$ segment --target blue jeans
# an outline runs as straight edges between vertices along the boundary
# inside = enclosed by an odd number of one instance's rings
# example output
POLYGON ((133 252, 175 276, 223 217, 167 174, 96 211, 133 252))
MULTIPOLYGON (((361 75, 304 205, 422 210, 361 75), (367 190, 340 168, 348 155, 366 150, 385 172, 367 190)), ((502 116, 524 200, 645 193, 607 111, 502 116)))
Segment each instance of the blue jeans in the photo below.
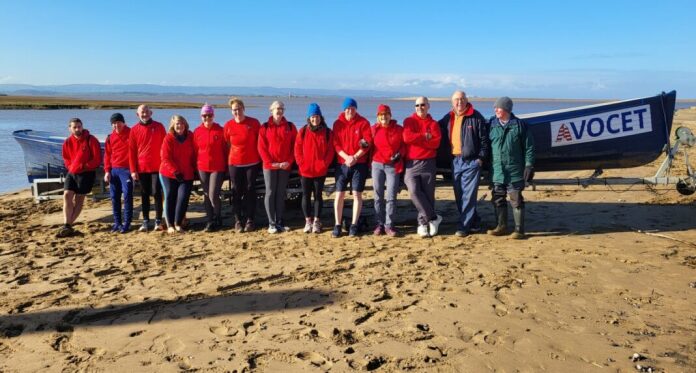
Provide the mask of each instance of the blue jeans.
POLYGON ((477 206, 477 193, 479 185, 480 166, 477 160, 466 160, 460 157, 454 157, 452 165, 453 173, 453 184, 457 208, 459 213, 458 230, 468 233, 475 226, 479 224, 479 219, 476 208, 477 206))
POLYGON ((133 214, 133 182, 128 168, 113 168, 110 172, 111 178, 109 187, 110 191, 110 196, 112 203, 112 210, 115 224, 130 227, 133 214), (123 216, 121 209, 121 198, 123 195, 123 216))
POLYGON ((377 162, 372 162, 372 174, 374 194, 374 205, 376 220, 377 224, 389 227, 393 227, 393 220, 396 208, 396 198, 399 188, 399 174, 397 174, 393 166, 377 162), (385 185, 386 187, 386 197, 385 194, 385 185))
POLYGON ((186 180, 182 182, 178 182, 176 179, 172 179, 160 174, 159 176, 164 194, 164 209, 166 222, 168 227, 181 226, 187 211, 193 180, 186 180))

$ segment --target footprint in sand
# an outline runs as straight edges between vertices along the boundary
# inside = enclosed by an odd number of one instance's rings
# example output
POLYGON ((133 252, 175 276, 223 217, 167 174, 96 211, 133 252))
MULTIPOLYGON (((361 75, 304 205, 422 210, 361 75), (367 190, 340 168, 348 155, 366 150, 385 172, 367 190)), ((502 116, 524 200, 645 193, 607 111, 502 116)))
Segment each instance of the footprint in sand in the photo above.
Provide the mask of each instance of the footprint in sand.
POLYGON ((209 328, 209 331, 214 334, 218 336, 225 337, 232 337, 238 334, 238 329, 230 328, 223 326, 215 326, 209 328))
POLYGON ((181 352, 185 349, 185 345, 179 338, 174 338, 168 334, 164 334, 158 336, 153 339, 153 343, 149 350, 158 353, 163 353, 167 355, 173 355, 177 354, 181 352))
POLYGON ((313 365, 324 368, 329 369, 334 365, 321 354, 314 352, 301 352, 296 355, 296 357, 304 361, 309 361, 313 365))

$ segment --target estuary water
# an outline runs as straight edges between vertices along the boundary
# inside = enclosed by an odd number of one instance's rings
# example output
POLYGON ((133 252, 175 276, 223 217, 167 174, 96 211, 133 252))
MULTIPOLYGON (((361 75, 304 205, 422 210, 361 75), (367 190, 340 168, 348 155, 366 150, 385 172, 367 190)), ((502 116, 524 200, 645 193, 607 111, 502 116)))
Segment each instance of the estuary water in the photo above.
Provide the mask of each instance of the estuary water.
MULTIPOLYGON (((85 127, 102 141, 111 130, 109 119, 112 113, 121 111, 130 127, 138 120, 134 109, 109 110, 85 110, 0 110, 0 193, 26 188, 30 186, 26 176, 22 149, 12 136, 13 130, 30 129, 53 132, 62 136, 68 136, 67 126, 69 118, 78 117, 83 121, 85 127)), ((341 110, 342 97, 285 97, 279 99, 285 103, 287 119, 295 123, 298 129, 306 122, 306 110, 309 103, 317 101, 327 122, 330 126, 341 110)), ((372 123, 376 121, 375 111, 378 105, 383 103, 391 106, 393 117, 400 123, 413 112, 413 100, 401 100, 377 98, 359 98, 358 103, 358 112, 372 123)), ((513 110, 518 115, 594 104, 602 101, 585 101, 581 102, 563 101, 517 101, 513 110)), ((200 124, 199 109, 153 109, 153 118, 168 126, 169 118, 176 113, 182 115, 188 120, 192 129, 200 124)), ((244 98, 247 115, 257 118, 263 123, 269 116, 268 107, 275 98, 267 97, 244 98)), ((447 113, 452 105, 447 101, 432 101, 430 113, 437 120, 447 113)), ((472 100, 472 105, 486 117, 493 115, 493 102, 472 100)), ((216 108, 216 121, 222 125, 233 117, 227 107, 216 108)), ((200 97, 201 103, 226 104, 226 96, 200 97)), ((197 102, 198 97, 187 97, 186 101, 197 102)), ((691 106, 691 104, 677 104, 677 109, 691 106)))

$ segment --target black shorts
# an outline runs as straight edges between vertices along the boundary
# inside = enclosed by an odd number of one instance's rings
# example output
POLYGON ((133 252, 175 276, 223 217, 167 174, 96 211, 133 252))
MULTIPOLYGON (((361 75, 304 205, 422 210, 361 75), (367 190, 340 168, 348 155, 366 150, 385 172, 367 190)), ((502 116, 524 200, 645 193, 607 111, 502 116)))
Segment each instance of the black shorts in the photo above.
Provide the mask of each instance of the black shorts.
POLYGON ((342 192, 348 190, 348 182, 352 181, 351 189, 352 191, 363 192, 365 188, 365 184, 369 171, 367 163, 360 163, 349 167, 343 164, 336 168, 335 183, 336 191, 342 192))
POLYGON ((85 172, 76 174, 68 173, 65 179, 64 186, 64 190, 68 190, 73 191, 77 194, 84 195, 88 194, 92 189, 94 185, 96 177, 96 172, 94 171, 85 172))

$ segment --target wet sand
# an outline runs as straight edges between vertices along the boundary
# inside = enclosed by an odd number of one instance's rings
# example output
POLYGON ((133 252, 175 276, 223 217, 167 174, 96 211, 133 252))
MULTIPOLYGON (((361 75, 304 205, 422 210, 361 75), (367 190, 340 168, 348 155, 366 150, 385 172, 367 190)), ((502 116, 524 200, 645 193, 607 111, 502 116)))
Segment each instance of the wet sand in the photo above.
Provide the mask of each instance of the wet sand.
MULTIPOLYGON (((529 239, 521 241, 478 234, 462 239, 454 236, 456 215, 451 188, 444 182, 437 187, 438 212, 446 217, 439 236, 423 240, 415 234, 415 212, 404 190, 399 196, 397 225, 405 235, 399 238, 365 236, 333 239, 328 231, 318 235, 303 234, 301 212, 296 206, 288 212, 293 231, 271 236, 263 230, 239 234, 232 231, 229 205, 224 205, 226 230, 204 234, 200 196, 192 202, 192 230, 184 235, 133 232, 125 235, 109 234, 111 215, 109 201, 89 202, 76 227, 82 235, 65 239, 52 238, 62 218, 60 201, 34 204, 25 191, 0 196, 0 372, 42 371, 198 371, 202 372, 255 371, 441 371, 445 372, 636 371, 636 364, 668 372, 696 372, 696 195, 682 197, 671 187, 592 187, 582 191, 566 186, 527 191, 529 239), (635 352, 641 356, 639 362, 629 359, 635 352)), ((606 172, 604 176, 651 176, 661 160, 640 168, 606 172)), ((679 111, 673 126, 686 125, 696 132, 696 108, 679 111)), ((480 215, 491 224, 490 191, 481 187, 480 215)), ((326 203, 324 225, 331 221, 330 203, 326 203)), ((562 173, 546 173, 537 178, 556 178, 562 173)), ((590 176, 587 171, 561 176, 590 176)))

